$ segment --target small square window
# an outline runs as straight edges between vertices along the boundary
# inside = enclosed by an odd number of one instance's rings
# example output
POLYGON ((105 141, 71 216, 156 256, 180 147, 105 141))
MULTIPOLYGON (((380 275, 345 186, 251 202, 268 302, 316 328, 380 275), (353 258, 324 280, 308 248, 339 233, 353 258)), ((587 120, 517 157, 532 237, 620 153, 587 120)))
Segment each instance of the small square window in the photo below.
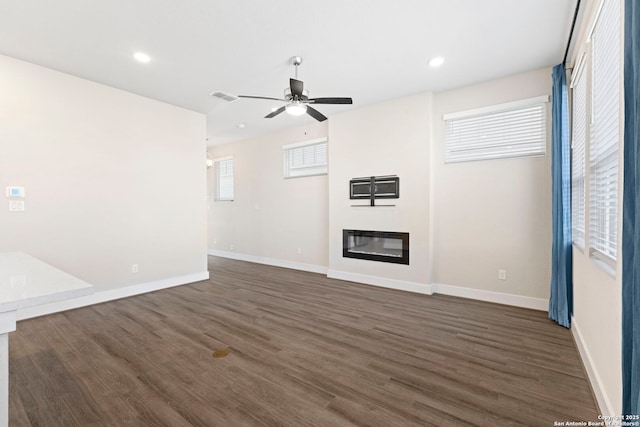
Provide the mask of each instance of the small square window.
POLYGON ((283 146, 284 154, 284 177, 288 178, 327 174, 328 167, 327 156, 327 138, 320 138, 320 139, 283 146))

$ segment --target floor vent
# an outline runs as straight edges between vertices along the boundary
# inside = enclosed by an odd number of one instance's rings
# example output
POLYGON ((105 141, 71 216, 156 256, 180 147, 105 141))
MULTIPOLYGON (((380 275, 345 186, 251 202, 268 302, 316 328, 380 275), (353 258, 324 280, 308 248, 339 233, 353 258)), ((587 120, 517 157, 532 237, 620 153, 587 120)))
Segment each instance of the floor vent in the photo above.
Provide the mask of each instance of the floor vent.
POLYGON ((235 101, 235 100, 239 99, 238 97, 221 91, 215 91, 210 94, 211 96, 219 98, 229 102, 235 101))

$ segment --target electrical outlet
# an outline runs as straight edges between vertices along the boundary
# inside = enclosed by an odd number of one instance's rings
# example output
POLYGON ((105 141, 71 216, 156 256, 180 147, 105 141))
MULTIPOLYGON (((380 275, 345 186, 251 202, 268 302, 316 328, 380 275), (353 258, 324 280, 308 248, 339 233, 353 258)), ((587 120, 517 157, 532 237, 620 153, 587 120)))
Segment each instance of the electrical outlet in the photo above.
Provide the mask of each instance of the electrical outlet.
POLYGON ((499 269, 498 272, 498 279, 501 280, 507 280, 507 271, 503 269, 499 269))
POLYGON ((297 254, 302 254, 302 248, 297 248, 297 254))
POLYGON ((233 244, 230 245, 230 250, 233 251, 235 250, 235 245, 233 244))
POLYGON ((139 268, 138 264, 132 264, 131 268, 131 272, 134 273, 138 273, 139 269, 139 268))

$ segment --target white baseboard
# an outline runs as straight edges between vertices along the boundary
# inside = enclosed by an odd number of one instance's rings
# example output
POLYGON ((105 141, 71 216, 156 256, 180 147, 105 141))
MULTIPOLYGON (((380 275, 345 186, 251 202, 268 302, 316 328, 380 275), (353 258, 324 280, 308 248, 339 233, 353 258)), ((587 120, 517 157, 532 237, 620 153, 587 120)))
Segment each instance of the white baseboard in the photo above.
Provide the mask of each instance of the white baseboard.
POLYGON ((16 312, 16 320, 22 320, 91 305, 132 296, 154 291, 209 279, 209 271, 170 278, 111 289, 98 291, 93 294, 63 301, 46 304, 39 306, 21 309, 16 312))
POLYGON ((549 303, 547 299, 529 297, 525 296, 475 289, 436 283, 432 283, 433 292, 435 293, 465 298, 478 300, 508 305, 538 310, 544 311, 548 311, 548 305, 549 303))
POLYGON ((361 274, 328 269, 326 267, 270 258, 225 251, 209 249, 208 254, 214 256, 275 266, 328 275, 326 277, 370 285, 430 295, 436 293, 503 304, 544 311, 548 311, 548 300, 524 296, 475 289, 435 283, 429 284, 410 282, 361 274))
POLYGON ((432 289, 431 285, 404 281, 384 278, 335 270, 327 270, 327 277, 337 279, 355 282, 370 285, 418 293, 430 295, 432 294, 432 289))
POLYGON ((600 414, 608 416, 618 416, 620 415, 618 411, 614 411, 614 409, 603 385, 590 353, 585 343, 578 324, 576 321, 575 317, 572 317, 571 330, 572 334, 577 345, 578 350, 584 365, 600 410, 600 414))
POLYGON ((327 267, 316 265, 284 260, 257 256, 219 250, 209 249, 208 252, 209 255, 232 259, 251 262, 268 265, 287 268, 322 274, 327 274, 327 267))

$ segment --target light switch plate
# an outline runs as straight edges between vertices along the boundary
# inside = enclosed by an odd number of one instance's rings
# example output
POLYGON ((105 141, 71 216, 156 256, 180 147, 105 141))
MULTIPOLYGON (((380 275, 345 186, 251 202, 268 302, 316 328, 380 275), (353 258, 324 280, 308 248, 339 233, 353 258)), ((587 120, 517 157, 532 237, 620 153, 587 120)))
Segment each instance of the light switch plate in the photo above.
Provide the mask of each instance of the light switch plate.
POLYGON ((14 212, 20 212, 25 211, 25 202, 21 200, 10 200, 9 203, 9 211, 14 212))

